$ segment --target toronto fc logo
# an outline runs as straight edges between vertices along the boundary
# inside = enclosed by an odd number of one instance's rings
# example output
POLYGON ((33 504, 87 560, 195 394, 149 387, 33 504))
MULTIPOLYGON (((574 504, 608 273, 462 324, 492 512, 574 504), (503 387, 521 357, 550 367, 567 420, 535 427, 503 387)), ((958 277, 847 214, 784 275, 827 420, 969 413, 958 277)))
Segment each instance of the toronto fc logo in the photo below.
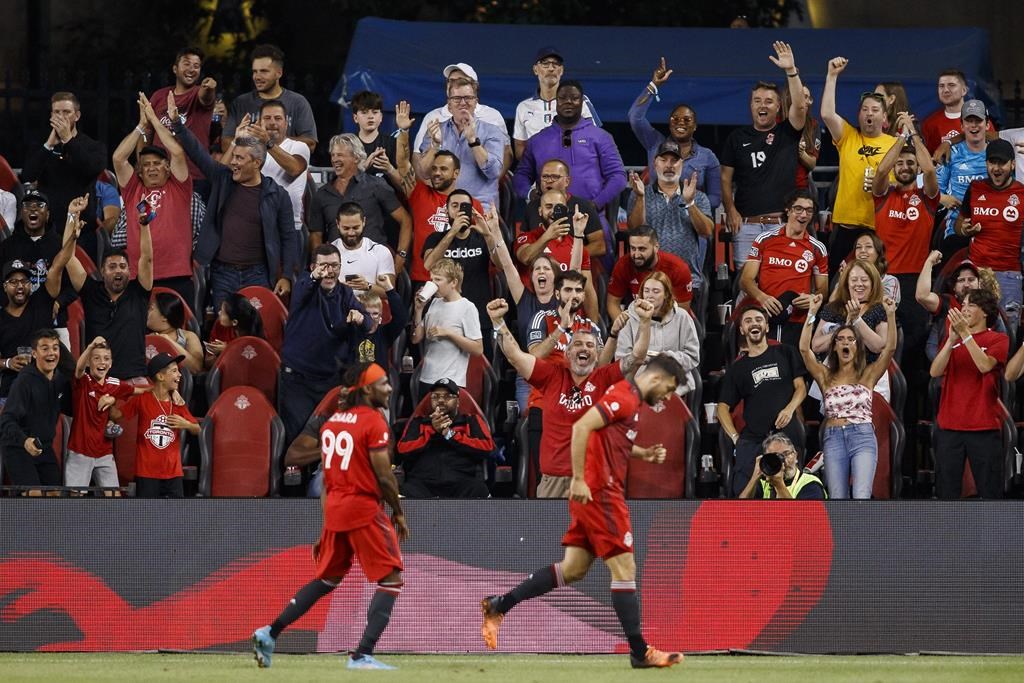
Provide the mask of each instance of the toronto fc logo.
POLYGON ((175 440, 175 431, 166 425, 166 416, 159 415, 151 422, 150 426, 144 433, 145 438, 157 448, 163 450, 170 446, 175 440))

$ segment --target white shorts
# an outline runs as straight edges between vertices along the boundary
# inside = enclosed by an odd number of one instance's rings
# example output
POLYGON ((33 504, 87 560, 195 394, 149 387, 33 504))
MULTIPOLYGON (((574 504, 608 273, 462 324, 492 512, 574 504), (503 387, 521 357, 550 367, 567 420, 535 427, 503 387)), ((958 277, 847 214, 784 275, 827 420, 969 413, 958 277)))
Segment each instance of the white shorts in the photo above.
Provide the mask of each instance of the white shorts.
POLYGON ((115 487, 119 486, 117 470, 113 455, 109 454, 98 458, 88 456, 69 450, 66 457, 64 470, 65 486, 89 486, 95 478, 95 485, 103 487, 115 487))

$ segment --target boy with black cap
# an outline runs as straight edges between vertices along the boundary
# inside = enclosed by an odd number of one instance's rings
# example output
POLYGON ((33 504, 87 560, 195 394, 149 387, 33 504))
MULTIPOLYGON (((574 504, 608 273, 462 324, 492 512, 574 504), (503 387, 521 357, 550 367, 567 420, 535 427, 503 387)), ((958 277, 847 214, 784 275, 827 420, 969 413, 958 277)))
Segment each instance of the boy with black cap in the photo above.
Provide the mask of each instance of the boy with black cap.
POLYGON ((152 391, 134 396, 120 409, 125 418, 138 417, 136 472, 136 497, 147 498, 164 497, 183 498, 183 475, 180 453, 180 429, 197 436, 201 427, 177 394, 181 375, 178 365, 184 360, 184 356, 173 357, 166 353, 158 353, 147 364, 147 375, 153 383, 152 391))

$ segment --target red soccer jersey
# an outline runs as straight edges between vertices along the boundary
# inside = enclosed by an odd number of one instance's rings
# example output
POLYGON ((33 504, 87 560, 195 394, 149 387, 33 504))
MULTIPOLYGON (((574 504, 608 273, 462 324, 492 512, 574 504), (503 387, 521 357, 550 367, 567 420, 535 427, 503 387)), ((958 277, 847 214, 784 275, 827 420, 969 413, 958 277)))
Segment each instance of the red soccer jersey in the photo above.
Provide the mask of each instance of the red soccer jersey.
POLYGON ((137 277, 137 264, 140 256, 138 212, 135 207, 144 198, 156 211, 156 216, 150 225, 153 249, 153 275, 155 280, 192 275, 192 225, 191 208, 193 185, 191 178, 182 183, 171 176, 162 188, 145 188, 137 175, 133 174, 122 191, 127 221, 127 251, 131 277, 137 277))
POLYGON ((972 431, 998 430, 1001 424, 1000 410, 997 404, 1000 394, 999 383, 1008 355, 1008 336, 990 329, 973 335, 973 339, 988 356, 996 359, 997 363, 992 370, 984 374, 980 373, 967 348, 960 342, 954 345, 946 370, 936 422, 940 428, 949 430, 972 431))
MULTIPOLYGON (((825 245, 806 233, 800 238, 787 236, 784 224, 761 234, 753 242, 747 260, 761 263, 758 275, 758 287, 768 295, 776 297, 787 291, 809 293, 814 291, 813 277, 828 273, 828 257, 825 245)), ((806 319, 806 311, 797 308, 789 317, 790 322, 799 322, 806 319)))
MULTIPOLYGON (((570 233, 559 238, 548 242, 541 253, 549 256, 556 261, 561 271, 566 272, 569 268, 572 248, 575 240, 570 233)), ((540 240, 545 231, 545 227, 538 227, 531 231, 520 234, 515 243, 515 249, 517 253, 524 246, 532 244, 540 240)), ((589 254, 584 245, 581 264, 581 270, 590 270, 590 259, 589 254)))
POLYGON ((988 267, 995 271, 1005 271, 1020 272, 1022 220, 1021 201, 1024 196, 1024 184, 1014 180, 1005 188, 996 190, 986 178, 971 182, 963 198, 960 211, 965 221, 982 226, 981 232, 972 238, 969 250, 969 257, 978 267, 988 267))
POLYGON ((604 427, 590 435, 587 446, 587 454, 585 466, 585 479, 592 492, 601 489, 624 490, 624 484, 633 442, 635 438, 641 397, 635 383, 624 379, 611 386, 595 405, 606 422, 604 427))
POLYGON ((68 443, 68 449, 85 456, 99 458, 112 453, 112 441, 105 436, 105 428, 111 414, 107 411, 100 411, 97 407, 98 399, 104 395, 109 395, 117 399, 127 399, 133 395, 134 389, 132 385, 120 382, 117 378, 109 377, 102 383, 95 380, 88 372, 73 382, 73 403, 74 417, 68 443))
MULTIPOLYGON (((665 273, 671 282, 675 301, 681 304, 692 300, 692 274, 686 261, 673 254, 660 250, 654 270, 665 273)), ((638 293, 642 282, 653 270, 638 271, 628 255, 624 255, 619 258, 614 267, 607 288, 608 294, 621 298, 625 297, 628 291, 635 298, 638 293)))
POLYGON ((919 273, 928 255, 931 236, 934 226, 934 217, 939 205, 939 195, 929 199, 922 190, 915 187, 911 190, 901 191, 891 185, 884 196, 874 196, 876 232, 885 245, 889 263, 888 272, 892 274, 915 274, 919 273))
MULTIPOLYGON (((941 143, 949 140, 956 135, 962 132, 960 115, 951 118, 946 115, 944 109, 940 108, 927 117, 923 122, 921 127, 922 139, 929 152, 934 153, 941 143)), ((990 118, 987 123, 987 131, 995 131, 995 129, 990 118)))
POLYGON ((582 413, 589 409, 612 384, 623 380, 620 362, 615 362, 595 369, 579 387, 574 383, 570 372, 560 364, 538 358, 528 382, 543 395, 543 438, 544 446, 541 450, 540 469, 542 473, 552 476, 572 476, 572 471, 570 450, 572 426, 582 413))
POLYGON ((151 391, 133 396, 121 409, 126 418, 138 416, 136 476, 157 479, 168 479, 182 476, 181 454, 180 450, 181 438, 179 431, 166 426, 166 417, 172 414, 178 415, 193 423, 198 422, 185 405, 179 406, 170 401, 158 401, 151 391))
POLYGON ((380 411, 366 406, 357 406, 349 410, 335 413, 321 426, 320 438, 324 475, 324 485, 327 497, 324 509, 324 528, 334 531, 345 531, 361 527, 370 523, 382 508, 380 487, 370 459, 370 451, 387 448, 390 438, 390 430, 380 411))
MULTIPOLYGON (((413 245, 409 260, 410 278, 414 281, 426 281, 430 279, 430 275, 423 265, 422 251, 427 238, 432 234, 445 232, 449 226, 447 210, 448 195, 436 191, 429 186, 418 181, 408 199, 413 222, 413 245)), ((475 210, 483 213, 482 205, 475 198, 472 203, 475 210)))

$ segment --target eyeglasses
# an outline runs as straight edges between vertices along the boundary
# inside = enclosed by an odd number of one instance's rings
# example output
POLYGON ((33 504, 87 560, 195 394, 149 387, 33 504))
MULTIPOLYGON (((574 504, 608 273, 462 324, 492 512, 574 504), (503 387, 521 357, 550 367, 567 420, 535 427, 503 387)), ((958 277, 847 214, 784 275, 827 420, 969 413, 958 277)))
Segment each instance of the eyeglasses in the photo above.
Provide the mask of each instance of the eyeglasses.
POLYGON ((339 263, 323 262, 319 262, 315 264, 315 267, 319 267, 332 270, 340 270, 341 266, 340 261, 339 263))
POLYGON ((694 117, 690 116, 683 116, 679 117, 675 116, 670 116, 669 121, 673 123, 690 123, 694 121, 694 117))
POLYGON ((23 208, 32 209, 42 209, 47 207, 47 204, 45 202, 35 201, 27 201, 22 204, 23 208))
POLYGON ((26 287, 31 285, 31 281, 27 279, 21 278, 13 278, 5 280, 5 283, 14 287, 26 287))
POLYGON ((476 101, 478 97, 474 96, 450 96, 448 99, 449 102, 455 104, 468 104, 476 101))
POLYGON ((560 180, 567 178, 565 175, 557 174, 542 174, 541 177, 542 181, 548 182, 552 182, 560 180))
POLYGON ((539 66, 550 68, 556 68, 562 66, 563 64, 562 62, 554 59, 546 59, 535 63, 539 66))
POLYGON ((572 130, 564 130, 562 136, 562 144, 563 148, 570 148, 572 144, 572 130))
POLYGON ((797 206, 793 206, 788 210, 795 214, 813 214, 815 208, 811 207, 797 206))

